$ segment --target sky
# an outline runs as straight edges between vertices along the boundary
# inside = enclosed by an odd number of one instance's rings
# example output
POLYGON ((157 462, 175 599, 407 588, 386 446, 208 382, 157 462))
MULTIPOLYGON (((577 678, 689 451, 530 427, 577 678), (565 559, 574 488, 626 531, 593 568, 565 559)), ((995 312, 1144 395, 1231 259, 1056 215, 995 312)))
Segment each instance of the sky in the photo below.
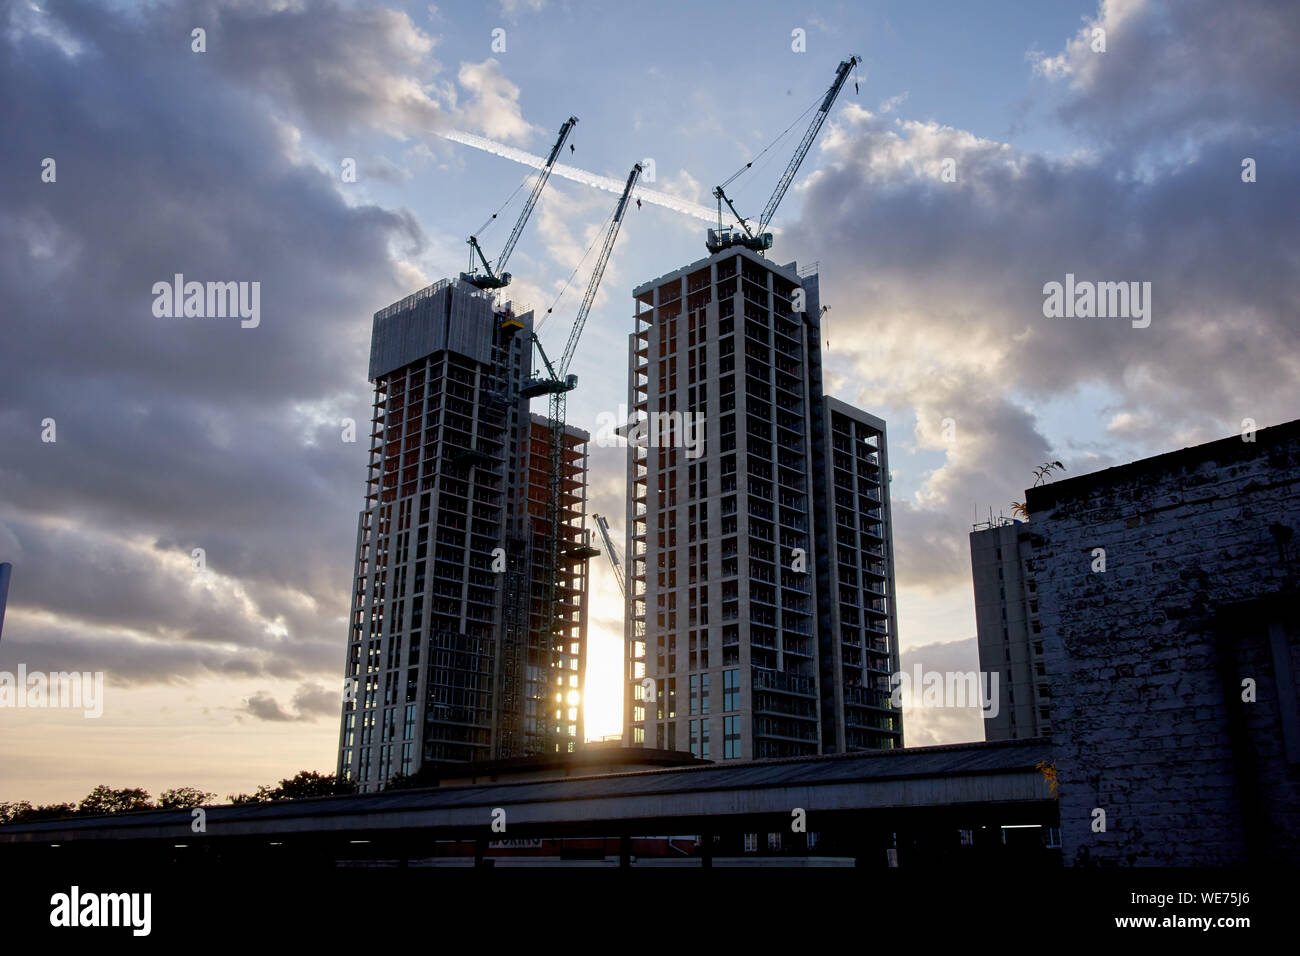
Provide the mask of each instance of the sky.
MULTIPOLYGON (((586 279, 580 266, 617 197, 587 183, 649 160, 644 186, 680 201, 630 210, 575 360, 569 421, 594 433, 598 416, 624 402, 633 286, 703 257, 706 223, 684 211, 792 127, 728 192, 746 216, 761 209, 838 62, 862 58, 774 220, 776 262, 820 263, 828 392, 886 419, 889 430, 900 639, 904 669, 977 669, 967 533, 974 521, 1010 511, 1041 462, 1059 459, 1075 475, 1300 416, 1298 320, 1300 5, 1262 0, 1054 0, 1044 3, 592 3, 521 0, 468 4, 179 0, 159 3, 14 0, 0 16, 0 560, 14 563, 0 671, 104 671, 104 713, 0 708, 0 800, 76 800, 95 786, 200 787, 224 797, 307 769, 334 770, 353 549, 365 478, 365 443, 342 441, 342 420, 366 421, 373 393, 365 377, 373 312, 468 265, 466 238, 516 195, 482 239, 490 255, 503 244, 529 170, 510 151, 545 155, 567 116, 579 117, 565 161, 581 173, 553 179, 510 263, 514 302, 553 313, 540 335, 559 352, 586 279), (260 322, 156 316, 153 286, 180 273, 190 280, 260 282, 260 322), (1150 283, 1151 323, 1044 316, 1044 285, 1077 279, 1150 283)), ((618 732, 623 607, 607 564, 594 562, 586 716, 591 737, 618 732)), ((904 713, 908 746, 983 739, 977 711, 911 708, 904 713)), ((589 509, 609 516, 621 541, 625 452, 592 448, 589 509)))

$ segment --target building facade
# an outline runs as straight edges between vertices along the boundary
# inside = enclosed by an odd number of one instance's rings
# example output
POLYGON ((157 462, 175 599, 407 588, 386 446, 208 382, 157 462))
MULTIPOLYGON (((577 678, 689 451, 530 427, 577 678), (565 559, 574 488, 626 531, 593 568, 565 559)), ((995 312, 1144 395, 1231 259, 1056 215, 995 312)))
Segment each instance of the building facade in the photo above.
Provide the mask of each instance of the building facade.
MULTIPOLYGON (((549 426, 535 422, 519 392, 530 369, 532 316, 495 308, 491 296, 456 280, 443 280, 375 314, 368 377, 376 385, 365 506, 359 516, 337 772, 364 790, 378 789, 396 773, 412 774, 426 764, 463 763, 563 748, 580 739, 579 728, 554 702, 551 687, 581 669, 581 640, 553 642, 537 629, 537 554, 550 551, 531 513, 530 489, 545 480, 548 458, 532 453, 540 431, 549 435, 549 426)), ((577 499, 585 506, 585 436, 577 432, 570 445, 577 499)), ((585 571, 575 579, 585 595, 585 571)))
POLYGON ((1048 736, 1051 732, 1050 708, 1051 692, 1046 667, 1039 598, 1033 572, 1033 556, 1028 523, 1003 518, 976 525, 969 536, 974 590, 978 649, 981 671, 999 674, 997 712, 987 711, 983 722, 987 741, 1048 736))
POLYGON ((530 754, 549 752, 574 753, 586 739, 582 696, 585 685, 589 559, 600 553, 589 546, 589 533, 584 530, 586 515, 586 472, 588 433, 570 425, 564 431, 561 456, 561 541, 559 573, 555 580, 556 620, 551 620, 547 605, 551 595, 552 534, 547 523, 552 429, 546 417, 532 414, 526 431, 527 453, 520 455, 526 499, 521 530, 529 548, 528 575, 528 633, 530 658, 525 698, 527 738, 522 752, 530 754), (549 643, 541 638, 550 632, 555 636, 549 643))
POLYGON ((635 331, 630 337, 629 408, 643 434, 628 444, 627 557, 627 682, 624 741, 629 745, 681 749, 712 760, 797 756, 874 746, 901 746, 901 723, 887 703, 888 676, 897 666, 883 423, 839 403, 828 405, 822 394, 817 272, 777 265, 744 248, 732 247, 634 289, 635 331), (826 558, 833 538, 845 560, 826 558), (851 499, 841 523, 834 502, 851 499), (869 607, 847 608, 867 592, 869 607), (837 478, 836 462, 852 466, 837 478), (873 428, 877 446, 864 444, 873 428), (846 600, 831 599, 843 585, 846 600))
POLYGON ((1052 693, 1051 713, 1064 857, 1067 863, 1198 866, 1293 865, 1300 856, 1300 462, 1300 420, 1030 489, 1026 496, 1052 693))
POLYGON ((899 670, 886 423, 881 419, 828 396, 821 400, 821 428, 813 430, 817 464, 812 474, 817 522, 817 587, 823 750, 829 753, 902 747, 900 714, 890 706, 891 675, 899 670))

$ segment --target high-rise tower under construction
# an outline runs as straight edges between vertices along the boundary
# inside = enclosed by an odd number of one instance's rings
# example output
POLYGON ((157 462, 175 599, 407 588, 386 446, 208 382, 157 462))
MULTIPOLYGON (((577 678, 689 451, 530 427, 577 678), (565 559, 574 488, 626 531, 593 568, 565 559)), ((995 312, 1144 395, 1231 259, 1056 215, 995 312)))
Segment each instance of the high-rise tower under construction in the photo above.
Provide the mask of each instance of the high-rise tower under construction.
POLYGON ((628 449, 625 744, 688 750, 707 759, 748 759, 901 747, 901 715, 889 705, 889 678, 899 669, 885 422, 822 394, 819 288, 817 270, 777 265, 741 244, 730 244, 701 260, 635 288, 635 330, 630 337, 629 404, 644 433, 628 449), (691 447, 674 436, 690 432, 691 447))
POLYGON ((550 466, 550 423, 530 414, 521 390, 530 370, 532 315, 494 307, 492 295, 460 280, 443 280, 375 313, 368 378, 376 385, 365 506, 359 516, 338 766, 340 775, 371 791, 422 766, 571 750, 583 739, 581 708, 585 638, 586 564, 582 525, 586 499, 586 433, 566 427, 561 461, 564 508, 561 526, 552 530, 544 516, 550 466), (555 589, 557 610, 554 627, 547 612, 549 563, 557 551, 564 561, 555 589), (562 548, 551 549, 551 534, 560 534, 562 548))

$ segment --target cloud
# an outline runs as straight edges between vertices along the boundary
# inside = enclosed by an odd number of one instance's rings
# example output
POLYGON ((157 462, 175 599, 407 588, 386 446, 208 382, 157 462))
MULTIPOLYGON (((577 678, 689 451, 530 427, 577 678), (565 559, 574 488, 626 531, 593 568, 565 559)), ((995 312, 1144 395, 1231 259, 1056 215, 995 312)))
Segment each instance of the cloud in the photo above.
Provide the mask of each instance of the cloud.
POLYGON ((501 14, 508 22, 516 23, 520 14, 526 12, 538 13, 546 7, 546 0, 500 0, 499 4, 501 14))
POLYGON ((1065 435, 1049 433, 1037 408, 1083 396, 1106 395, 1106 402, 1075 406, 1076 421, 1112 431, 1147 454, 1234 433, 1245 415, 1273 423, 1294 417, 1300 333, 1293 320, 1300 284, 1295 247, 1287 239, 1300 212, 1300 195, 1281 170, 1297 168, 1300 140, 1295 129, 1264 122, 1247 135, 1233 126, 1217 138, 1198 129, 1195 150, 1168 161, 1152 155, 1141 137, 1126 147, 1103 141, 1063 159, 1026 151, 938 123, 892 119, 849 104, 822 137, 822 166, 799 187, 801 216, 778 239, 778 256, 818 248, 834 347, 827 360, 828 377, 855 390, 845 397, 886 416, 895 448, 910 438, 900 426, 914 420, 916 449, 941 456, 939 463, 894 499, 900 580, 944 590, 963 580, 971 504, 1017 501, 1036 463, 1060 457, 1073 475, 1102 464, 1094 449, 1071 449, 1065 435), (1149 329, 1134 329, 1127 320, 1045 319, 1042 286, 1069 273, 1081 279, 1152 282, 1153 318, 1149 329), (1241 156, 1265 156, 1279 174, 1266 185, 1241 183, 1241 156), (955 438, 939 440, 943 419, 955 422, 955 438), (944 160, 953 160, 957 182, 943 181, 944 160))
POLYGON ((312 683, 304 683, 297 688, 292 699, 293 712, 287 710, 269 693, 260 690, 244 700, 242 710, 258 720, 276 722, 315 721, 322 717, 338 719, 341 705, 341 694, 337 691, 333 691, 312 683))
POLYGON ((902 93, 894 96, 882 101, 879 105, 878 110, 881 114, 885 114, 893 112, 907 100, 909 94, 907 90, 902 93))
POLYGON ((275 699, 262 692, 258 692, 245 701, 245 707, 248 713, 260 720, 271 721, 290 721, 294 719, 292 715, 284 711, 275 699))
POLYGON ((431 84, 440 67, 431 57, 436 41, 416 26, 405 12, 383 8, 358 8, 329 0, 306 4, 259 2, 217 4, 195 0, 150 8, 147 18, 126 19, 71 3, 50 3, 51 16, 71 33, 81 32, 103 52, 110 54, 122 44, 156 45, 154 50, 135 50, 149 60, 164 59, 169 45, 179 54, 173 61, 182 74, 212 71, 217 79, 255 92, 285 118, 327 139, 346 140, 368 130, 402 139, 441 126, 444 117, 431 84), (207 53, 190 53, 190 30, 197 26, 206 30, 207 53))
POLYGON ((341 708, 341 696, 339 691, 309 683, 305 683, 296 690, 293 700, 294 707, 304 718, 311 719, 318 716, 337 718, 341 708))
POLYGON ((480 63, 461 63, 457 78, 460 85, 471 97, 457 113, 462 122, 470 125, 489 138, 525 144, 541 129, 523 120, 518 100, 520 89, 503 75, 499 61, 489 58, 480 63))
MULTIPOLYGON (((961 707, 951 706, 922 706, 919 688, 907 688, 912 691, 903 695, 904 746, 915 747, 984 740, 983 715, 978 705, 961 707)), ((931 672, 963 674, 979 670, 977 640, 972 637, 957 641, 934 643, 903 649, 901 653, 901 669, 908 674, 914 674, 914 668, 919 665, 923 674, 931 672)))
POLYGON ((1300 88, 1300 62, 1293 50, 1300 28, 1300 8, 1295 4, 1256 0, 1225 4, 1212 0, 1157 3, 1152 0, 1105 0, 1063 48, 1052 57, 1033 49, 1028 55, 1036 73, 1069 89, 1059 114, 1067 123, 1081 127, 1101 141, 1132 147, 1141 144, 1155 149, 1180 150, 1187 142, 1231 134, 1248 136, 1262 129, 1280 132, 1294 126, 1295 91, 1300 88), (1105 52, 1095 52, 1097 30, 1104 31, 1105 52))
POLYGON ((703 196, 705 191, 700 182, 687 169, 683 168, 663 178, 664 191, 694 203, 698 203, 703 196))
POLYGON ((371 312, 411 290, 408 257, 417 256, 427 240, 409 213, 345 199, 334 170, 321 169, 294 139, 294 121, 327 136, 433 120, 427 103, 384 77, 412 68, 428 49, 401 15, 359 13, 323 3, 311 11, 249 3, 220 8, 196 1, 159 8, 148 17, 81 4, 46 3, 42 30, 12 23, 0 40, 0 87, 25 91, 0 103, 8 147, 0 155, 0 286, 9 323, 0 357, 1 541, 17 551, 4 646, 32 667, 105 669, 115 683, 169 683, 207 676, 299 678, 336 672, 345 625, 364 445, 341 441, 342 419, 367 420, 371 398, 363 378, 371 312), (262 322, 256 330, 222 319, 158 319, 151 314, 152 285, 180 273, 193 280, 260 282, 262 322), (292 62, 256 31, 273 38, 285 30, 316 41, 315 67, 305 46, 292 62), (189 25, 208 24, 208 54, 189 52, 189 25), (57 181, 41 183, 31 157, 57 159, 57 181), (195 578, 188 555, 198 546, 206 551, 207 575, 195 578), (41 420, 57 421, 57 442, 41 442, 41 420))

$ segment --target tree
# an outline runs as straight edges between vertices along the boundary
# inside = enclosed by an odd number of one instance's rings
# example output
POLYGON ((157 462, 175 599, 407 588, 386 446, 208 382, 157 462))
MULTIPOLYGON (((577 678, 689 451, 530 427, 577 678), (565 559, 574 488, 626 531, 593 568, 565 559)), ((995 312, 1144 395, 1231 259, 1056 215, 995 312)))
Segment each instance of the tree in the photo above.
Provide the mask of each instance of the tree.
POLYGON ((130 788, 116 789, 101 784, 92 790, 76 809, 78 813, 88 815, 107 814, 153 809, 149 793, 141 788, 130 788))
POLYGON ((227 798, 230 803, 234 805, 265 802, 271 799, 265 794, 269 793, 269 788, 263 785, 253 794, 228 794, 227 798))
MULTIPOLYGON (((106 785, 98 785, 78 804, 62 803, 34 806, 28 801, 0 802, 0 825, 22 823, 84 815, 101 815, 153 809, 149 793, 142 788, 129 788, 115 789, 106 785)), ((156 806, 161 809, 187 809, 211 803, 215 795, 192 787, 179 787, 163 791, 156 806)))
POLYGON ((349 781, 337 779, 334 774, 323 774, 313 771, 301 771, 293 777, 284 779, 275 787, 261 784, 253 794, 228 795, 232 804, 258 803, 288 799, 295 799, 356 793, 356 785, 349 781))
POLYGON ((56 803, 54 804, 40 805, 34 808, 31 813, 24 817, 22 822, 32 822, 42 820, 59 819, 71 817, 77 814, 77 807, 71 803, 56 803))
POLYGON ((9 823, 20 822, 35 810, 28 801, 18 802, 0 802, 0 825, 9 823))
POLYGON ((356 785, 350 781, 336 779, 335 774, 323 774, 313 771, 300 771, 296 776, 281 781, 278 790, 278 795, 273 795, 270 799, 297 799, 310 797, 327 796, 356 793, 356 785))
POLYGON ((64 803, 34 806, 28 800, 9 803, 0 803, 0 825, 33 822, 41 820, 56 819, 74 816, 78 809, 72 804, 64 803))
POLYGON ((163 791, 158 800, 158 808, 163 809, 187 809, 204 806, 213 800, 216 794, 189 787, 179 787, 163 791))
POLYGON ((387 781, 384 790, 403 790, 436 787, 440 782, 440 774, 435 765, 425 764, 413 774, 396 773, 387 781))

